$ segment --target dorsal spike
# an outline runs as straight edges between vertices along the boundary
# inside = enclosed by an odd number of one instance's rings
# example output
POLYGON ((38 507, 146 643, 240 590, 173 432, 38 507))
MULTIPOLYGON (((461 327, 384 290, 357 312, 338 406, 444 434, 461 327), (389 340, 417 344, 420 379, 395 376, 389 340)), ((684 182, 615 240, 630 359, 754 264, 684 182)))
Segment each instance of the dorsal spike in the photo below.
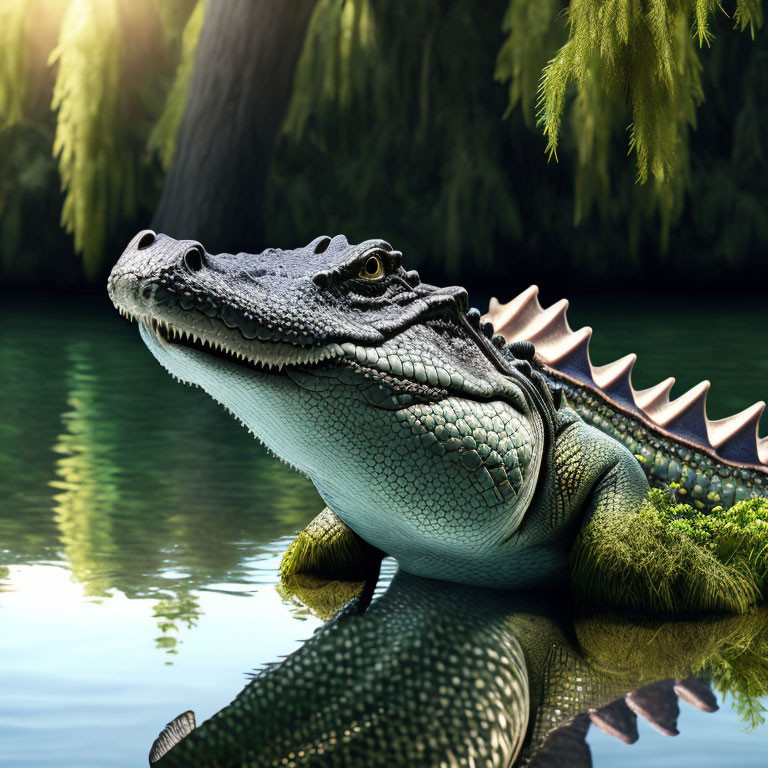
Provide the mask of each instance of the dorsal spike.
POLYGON ((670 402, 669 397, 670 392, 676 380, 674 377, 669 377, 658 384, 649 388, 634 392, 634 399, 637 406, 642 410, 646 411, 650 408, 668 404, 670 402))
POLYGON ((667 432, 731 462, 768 466, 768 437, 757 438, 757 428, 764 404, 758 403, 741 413, 724 420, 709 421, 706 415, 706 399, 710 384, 704 381, 671 402, 669 396, 676 379, 670 377, 647 389, 635 391, 631 383, 631 373, 637 358, 633 353, 605 366, 593 367, 589 357, 589 345, 592 329, 584 327, 574 332, 569 326, 566 315, 568 303, 564 298, 544 310, 539 303, 537 286, 533 285, 503 306, 495 297, 490 302, 489 311, 481 320, 492 322, 496 332, 504 336, 508 343, 530 341, 536 345, 537 358, 556 374, 561 374, 598 393, 625 409, 632 411, 667 432))
POLYGON ((593 367, 592 371, 593 379, 600 389, 615 401, 632 410, 636 409, 634 394, 631 382, 631 371, 637 359, 637 354, 631 353, 611 363, 598 367, 593 367))
POLYGON ((663 680, 655 683, 648 685, 626 694, 625 700, 631 710, 644 718, 653 726, 662 733, 669 736, 674 736, 678 734, 677 721, 679 714, 679 708, 676 694, 674 693, 672 680, 663 680))
POLYGON ((630 376, 632 368, 637 360, 637 354, 631 353, 611 363, 593 368, 593 377, 595 382, 603 389, 608 389, 622 379, 626 379, 630 376))
POLYGON ((532 285, 505 305, 500 304, 495 297, 491 299, 488 314, 484 318, 492 321, 497 332, 503 334, 508 341, 526 337, 522 335, 525 328, 536 318, 541 314, 542 310, 538 300, 538 286, 532 285))
POLYGON ((554 343, 572 333, 566 318, 566 311, 569 305, 567 299, 561 299, 540 313, 526 328, 526 337, 538 348, 545 348, 549 342, 554 343))
POLYGON ((701 711, 711 713, 719 709, 716 698, 709 684, 693 676, 690 676, 684 679, 676 681, 674 685, 674 691, 680 699, 701 711))
POLYGON ((758 437, 757 433, 759 421, 765 406, 765 402, 759 401, 743 411, 721 420, 712 421, 708 422, 709 438, 719 456, 727 460, 750 464, 760 463, 760 458, 758 452, 758 437))
POLYGON ((592 376, 592 369, 589 356, 589 345, 592 333, 592 327, 585 326, 563 338, 556 343, 548 345, 546 353, 542 353, 543 360, 554 369, 578 381, 593 385, 592 376))
POLYGON ((711 447, 708 436, 706 410, 706 399, 710 386, 710 382, 705 380, 696 385, 690 390, 674 400, 664 405, 656 404, 644 409, 654 422, 668 431, 707 448, 711 447))

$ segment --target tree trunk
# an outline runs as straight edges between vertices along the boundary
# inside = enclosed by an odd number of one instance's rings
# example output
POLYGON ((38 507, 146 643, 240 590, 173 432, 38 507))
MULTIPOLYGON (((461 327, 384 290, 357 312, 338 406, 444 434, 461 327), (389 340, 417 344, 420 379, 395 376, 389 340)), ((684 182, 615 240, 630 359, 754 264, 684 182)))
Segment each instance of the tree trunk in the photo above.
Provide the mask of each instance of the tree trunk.
POLYGON ((210 251, 234 252, 263 249, 263 206, 266 177, 273 146, 290 99, 294 71, 316 0, 209 0, 191 77, 186 108, 180 126, 175 155, 165 181, 162 196, 153 221, 153 228, 175 237, 198 239, 210 251))

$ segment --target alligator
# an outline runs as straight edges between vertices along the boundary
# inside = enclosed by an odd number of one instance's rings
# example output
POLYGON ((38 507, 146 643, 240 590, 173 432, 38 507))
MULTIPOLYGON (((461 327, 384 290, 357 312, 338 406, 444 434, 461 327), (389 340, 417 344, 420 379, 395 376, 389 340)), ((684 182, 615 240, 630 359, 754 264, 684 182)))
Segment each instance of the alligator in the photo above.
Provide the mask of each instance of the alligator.
POLYGON ((212 255, 194 240, 178 240, 145 229, 132 240, 108 277, 108 292, 119 311, 138 322, 142 338, 154 357, 178 380, 201 387, 243 423, 269 450, 312 480, 327 506, 292 545, 285 569, 321 575, 368 573, 387 553, 411 574, 479 586, 522 589, 560 581, 568 573, 569 549, 578 531, 588 522, 638 509, 653 486, 675 482, 700 510, 768 494, 768 438, 757 438, 757 425, 763 402, 726 420, 709 421, 705 414, 706 382, 670 402, 671 379, 639 393, 630 384, 634 355, 596 369, 587 355, 591 329, 573 332, 566 321, 564 300, 543 311, 532 287, 505 306, 494 299, 486 316, 469 307, 467 291, 459 287, 433 287, 402 266, 402 254, 382 239, 352 245, 342 236, 320 236, 301 249, 212 255))
MULTIPOLYGON (((667 736, 677 735, 678 699, 709 713, 719 708, 709 682, 721 685, 718 667, 760 658, 766 639, 766 608, 758 608, 748 615, 699 620, 637 623, 615 615, 576 617, 553 595, 491 590, 419 578, 399 570, 387 587, 382 584, 368 609, 362 614, 348 607, 319 629, 292 654, 259 670, 231 703, 196 728, 193 712, 187 711, 170 723, 151 746, 150 763, 160 768, 179 766, 248 766, 252 768, 314 766, 422 766, 506 766, 591 768, 590 748, 584 739, 592 726, 629 745, 639 739, 638 715, 667 736)), ((731 694, 739 695, 733 674, 728 677, 731 694)))

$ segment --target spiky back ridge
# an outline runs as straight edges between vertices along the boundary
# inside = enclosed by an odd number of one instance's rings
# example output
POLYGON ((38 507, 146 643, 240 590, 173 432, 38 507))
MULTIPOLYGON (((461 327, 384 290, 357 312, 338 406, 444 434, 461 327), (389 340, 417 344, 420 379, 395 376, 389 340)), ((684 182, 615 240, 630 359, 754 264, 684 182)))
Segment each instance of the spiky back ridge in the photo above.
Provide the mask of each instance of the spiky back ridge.
MULTIPOLYGON (((531 286, 505 305, 492 298, 485 318, 508 343, 527 341, 536 345, 536 360, 548 377, 562 384, 568 401, 604 431, 615 433, 637 454, 637 444, 646 449, 639 452, 646 465, 660 463, 655 448, 667 455, 661 480, 677 480, 675 463, 736 481, 745 488, 746 497, 768 495, 768 437, 759 438, 757 428, 765 403, 761 401, 739 413, 721 420, 710 420, 706 413, 706 398, 711 383, 703 381, 673 401, 669 396, 675 378, 669 378, 648 389, 636 391, 631 382, 631 371, 638 356, 630 354, 604 366, 593 366, 589 357, 590 327, 571 330, 566 317, 567 300, 562 299, 544 310, 539 303, 537 286, 531 286), (670 474, 667 466, 670 462, 674 465, 670 474)), ((649 475, 653 476, 654 466, 646 466, 649 475)))

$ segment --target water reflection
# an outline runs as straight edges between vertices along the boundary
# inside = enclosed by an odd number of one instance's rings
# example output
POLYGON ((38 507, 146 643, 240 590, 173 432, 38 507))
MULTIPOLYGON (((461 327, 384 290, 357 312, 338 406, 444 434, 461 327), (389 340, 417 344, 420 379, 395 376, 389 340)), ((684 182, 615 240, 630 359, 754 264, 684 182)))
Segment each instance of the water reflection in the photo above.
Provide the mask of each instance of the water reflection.
POLYGON ((201 725, 159 761, 158 765, 347 766, 510 766, 516 758, 519 765, 589 767, 592 763, 586 735, 594 726, 628 744, 638 740, 638 715, 669 736, 677 733, 678 698, 701 710, 713 713, 718 707, 710 686, 743 702, 754 701, 768 690, 768 608, 756 609, 744 616, 656 623, 609 615, 574 619, 567 605, 543 594, 524 595, 477 589, 422 579, 400 572, 363 613, 354 602, 324 626, 294 654, 260 672, 226 708, 201 725))
POLYGON ((253 575, 247 563, 269 543, 301 528, 323 507, 312 485, 267 455, 253 439, 198 393, 182 389, 154 365, 132 329, 106 309, 102 315, 72 305, 56 324, 29 307, 4 306, 0 332, 0 476, 0 564, 66 561, 74 577, 93 598, 107 598, 117 590, 130 597, 155 597, 158 625, 157 647, 167 652, 177 651, 177 629, 194 626, 200 616, 195 590, 219 583, 251 583, 253 575))

